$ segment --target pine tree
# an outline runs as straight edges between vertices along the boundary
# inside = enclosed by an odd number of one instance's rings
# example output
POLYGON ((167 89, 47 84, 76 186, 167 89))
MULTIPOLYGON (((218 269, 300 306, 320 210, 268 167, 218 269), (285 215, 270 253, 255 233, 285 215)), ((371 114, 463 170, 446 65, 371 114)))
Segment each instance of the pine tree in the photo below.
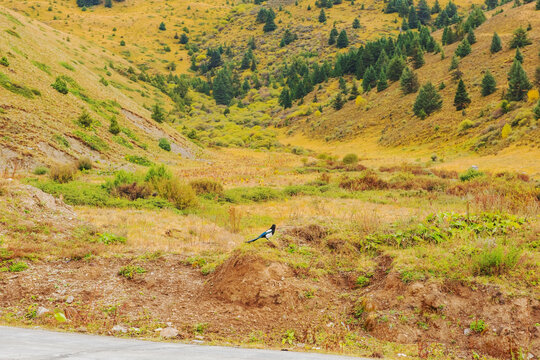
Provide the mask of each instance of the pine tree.
POLYGON ((227 68, 222 68, 217 74, 213 82, 213 96, 217 104, 222 105, 229 105, 233 97, 233 85, 231 75, 227 68))
POLYGON ((388 84, 386 74, 384 68, 381 71, 377 84, 377 92, 380 92, 384 90, 388 87, 388 84))
POLYGON ((255 41, 253 36, 249 39, 248 43, 248 47, 252 49, 253 50, 257 49, 256 48, 256 46, 255 41))
POLYGON ((325 23, 327 19, 326 20, 326 16, 324 10, 325 9, 321 9, 318 20, 321 23, 325 23))
POLYGON ((455 54, 460 57, 462 58, 466 56, 471 53, 471 47, 467 39, 466 38, 462 40, 462 41, 458 46, 456 49, 455 54))
POLYGON ((434 4, 434 5, 431 10, 431 14, 436 14, 441 12, 441 8, 438 0, 436 0, 434 4))
POLYGON ((540 119, 540 101, 539 99, 536 105, 533 109, 533 113, 535 117, 537 120, 540 119))
POLYGON ((245 93, 247 93, 250 89, 251 88, 249 82, 247 78, 245 78, 243 83, 242 86, 242 91, 245 93))
POLYGON ((251 65, 251 61, 253 57, 253 53, 251 49, 249 48, 247 49, 249 50, 245 53, 241 63, 241 69, 244 70, 249 69, 251 65))
POLYGON ((279 105, 281 105, 284 109, 291 108, 292 106, 292 101, 289 89, 286 87, 285 87, 280 94, 279 99, 279 105))
POLYGON ((485 0, 485 4, 486 4, 488 10, 491 10, 498 6, 498 0, 485 0))
POLYGON ((407 21, 406 18, 403 18, 401 28, 401 30, 405 31, 409 30, 409 26, 407 21))
POLYGON ((508 75, 508 82, 509 86, 507 92, 507 96, 508 100, 513 101, 520 101, 524 99, 527 92, 532 86, 528 79, 527 75, 524 70, 520 62, 515 59, 508 75))
POLYGON ((440 109, 442 106, 442 98, 438 93, 436 89, 430 81, 421 88, 413 106, 413 110, 415 114, 420 117, 428 116, 435 111, 440 109))
POLYGON ((424 25, 428 23, 431 19, 431 10, 428 5, 426 1, 427 0, 421 0, 418 2, 417 9, 417 17, 421 24, 424 25))
POLYGON ((342 30, 339 34, 338 38, 337 39, 336 46, 339 48, 344 48, 348 47, 349 43, 347 35, 345 30, 342 30))
POLYGON ((352 27, 355 29, 359 29, 360 27, 360 22, 358 18, 356 18, 353 20, 352 27))
POLYGON ((339 89, 343 92, 341 93, 347 94, 348 91, 345 79, 342 77, 340 77, 339 80, 339 89))
POLYGON ((414 69, 417 69, 423 66, 425 63, 423 52, 422 48, 418 45, 412 49, 412 55, 413 65, 414 69))
POLYGON ((459 61, 457 57, 457 56, 454 55, 451 60, 451 64, 449 70, 453 70, 457 69, 459 65, 459 61))
POLYGON ((467 35, 467 39, 470 45, 474 44, 477 41, 472 27, 471 27, 467 35))
POLYGON ((531 40, 527 38, 527 34, 525 30, 521 26, 520 28, 519 28, 513 33, 513 37, 510 42, 510 47, 511 49, 515 48, 522 47, 532 44, 531 40))
POLYGON ((522 53, 521 53, 519 48, 520 47, 516 48, 515 58, 513 58, 521 63, 523 63, 524 58, 523 57, 522 53))
POLYGON ((276 28, 277 30, 277 26, 274 21, 274 17, 272 16, 267 16, 265 24, 263 28, 263 31, 266 32, 270 32, 275 30, 276 28))
POLYGON ((460 78, 458 85, 454 99, 454 105, 456 108, 456 110, 462 110, 466 108, 471 102, 471 100, 466 90, 464 82, 460 78))
POLYGON ((496 81, 495 79, 489 71, 487 71, 482 80, 481 86, 482 90, 481 89, 482 96, 487 96, 495 92, 496 90, 496 81))
POLYGON ((189 39, 186 33, 183 33, 180 37, 179 43, 182 44, 187 44, 189 41, 189 39))
POLYGON ((342 96, 341 93, 338 93, 336 97, 334 99, 333 98, 332 105, 335 110, 339 110, 343 108, 345 101, 342 96))
POLYGON ((165 23, 163 22, 162 21, 159 25, 159 30, 161 31, 165 31, 166 29, 165 23))
POLYGON ((536 10, 540 10, 540 0, 537 0, 536 3, 535 8, 536 10))
POLYGON ((399 80, 404 69, 406 64, 402 57, 398 56, 394 56, 390 61, 388 64, 387 69, 387 74, 386 72, 387 78, 391 81, 395 81, 399 80))
POLYGON ((112 8, 112 0, 105 0, 104 5, 107 8, 112 8))
POLYGON ((111 122, 109 128, 109 132, 114 135, 118 135, 119 134, 121 130, 119 125, 115 116, 114 115, 111 119, 111 122))
POLYGON ((373 67, 373 66, 370 65, 366 71, 365 70, 364 77, 362 83, 362 87, 364 92, 368 92, 372 89, 375 84, 377 80, 377 75, 373 67))
POLYGON ((353 84, 351 90, 349 98, 351 100, 356 99, 356 98, 359 94, 359 90, 356 81, 353 80, 353 84))
POLYGON ((156 121, 156 122, 161 123, 165 120, 165 115, 164 111, 160 106, 160 105, 156 103, 153 107, 152 110, 151 118, 156 121))
POLYGON ((490 51, 492 54, 496 53, 502 50, 502 47, 501 40, 497 33, 495 32, 493 35, 491 44, 490 51))
POLYGON ((414 29, 418 28, 419 24, 416 11, 412 5, 409 10, 408 22, 408 26, 410 29, 414 29))
POLYGON ((401 89, 404 94, 414 93, 418 90, 419 86, 418 78, 416 74, 409 68, 405 67, 400 78, 400 83, 401 89))
POLYGON ((338 32, 336 28, 335 27, 331 30, 328 43, 330 45, 334 45, 336 43, 337 35, 338 37, 338 32))

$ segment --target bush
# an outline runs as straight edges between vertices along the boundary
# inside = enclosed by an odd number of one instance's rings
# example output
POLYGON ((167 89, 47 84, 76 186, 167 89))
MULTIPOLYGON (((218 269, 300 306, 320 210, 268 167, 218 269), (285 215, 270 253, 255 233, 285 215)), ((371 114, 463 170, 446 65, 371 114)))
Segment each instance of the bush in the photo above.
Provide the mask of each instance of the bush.
POLYGON ((62 78, 58 77, 57 77, 55 81, 51 86, 60 93, 62 94, 66 94, 68 93, 68 89, 67 84, 62 78))
POLYGON ((339 187, 350 191, 359 191, 380 189, 384 189, 388 188, 388 184, 384 180, 380 179, 377 175, 371 172, 365 172, 362 176, 355 178, 350 178, 346 177, 342 178, 340 182, 339 187))
POLYGON ((147 271, 143 268, 139 266, 132 265, 128 265, 123 267, 119 270, 118 275, 122 276, 128 279, 133 279, 136 274, 142 274, 146 272, 147 271))
POLYGON ((466 130, 474 127, 474 123, 470 120, 468 119, 464 119, 459 125, 459 131, 461 132, 466 131, 466 130))
POLYGON ((148 182, 154 185, 158 183, 159 181, 164 180, 168 180, 172 179, 172 175, 170 171, 163 165, 153 165, 147 172, 144 179, 145 182, 148 182))
POLYGON ((9 62, 7 58, 5 56, 1 58, 0 59, 0 65, 2 65, 6 67, 10 66, 9 65, 9 62))
POLYGON ((355 154, 351 153, 344 156, 342 162, 347 165, 356 164, 359 160, 358 156, 355 154))
POLYGON ((472 321, 470 325, 470 329, 475 332, 477 333, 481 333, 482 332, 486 329, 486 325, 484 321, 480 319, 474 321, 472 321))
POLYGON ((93 120, 90 115, 86 110, 83 110, 83 111, 79 117, 77 119, 77 123, 83 127, 85 127, 86 128, 91 126, 93 122, 93 120))
POLYGON ((159 147, 166 151, 171 151, 171 146, 169 142, 166 138, 163 138, 159 139, 159 147))
POLYGON ((99 242, 107 245, 122 244, 126 243, 127 239, 124 237, 109 233, 102 233, 101 235, 100 233, 97 241, 99 242))
POLYGON ((223 185, 218 182, 211 179, 198 179, 190 182, 189 185, 193 188, 197 195, 210 194, 215 194, 222 195, 224 190, 223 185))
POLYGON ((126 155, 125 158, 128 161, 135 164, 143 166, 151 166, 152 164, 152 162, 145 157, 134 155, 126 155))
POLYGON ((62 165, 56 165, 50 168, 49 177, 54 181, 60 183, 66 183, 73 180, 76 172, 76 168, 71 164, 66 164, 62 165))
POLYGON ((271 188, 265 187, 248 187, 244 188, 236 188, 225 191, 224 196, 225 200, 232 203, 237 203, 253 201, 254 202, 261 202, 280 199, 283 197, 282 193, 277 190, 271 188))
POLYGON ((38 175, 42 175, 46 174, 49 170, 47 167, 41 166, 39 166, 34 169, 33 174, 38 175))
POLYGON ((459 175, 459 179, 464 182, 464 181, 468 181, 472 179, 477 177, 484 176, 484 173, 474 168, 470 168, 465 172, 459 175))
POLYGON ((92 161, 90 158, 86 157, 81 157, 77 162, 77 168, 82 171, 85 170, 91 170, 93 166, 92 161))
POLYGON ((498 246, 492 249, 484 249, 473 257, 473 273, 476 275, 483 275, 487 276, 496 275, 500 275, 513 268, 516 264, 520 255, 520 251, 516 248, 512 248, 505 253, 503 247, 498 246))
POLYGON ((119 134, 121 130, 116 118, 117 117, 112 117, 109 129, 109 132, 114 135, 118 135, 119 134))
POLYGON ((198 200, 195 192, 191 186, 182 183, 176 179, 165 179, 156 183, 155 187, 158 193, 158 194, 172 203, 177 209, 182 210, 195 207, 198 205, 198 200))

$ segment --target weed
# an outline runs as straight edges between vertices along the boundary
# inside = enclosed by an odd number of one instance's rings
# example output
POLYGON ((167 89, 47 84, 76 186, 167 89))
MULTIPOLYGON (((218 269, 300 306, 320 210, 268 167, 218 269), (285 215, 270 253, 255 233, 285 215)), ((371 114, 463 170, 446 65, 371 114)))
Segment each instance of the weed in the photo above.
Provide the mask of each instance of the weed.
POLYGON ((7 90, 13 93, 20 95, 29 99, 33 99, 34 97, 34 92, 29 88, 23 85, 18 84, 11 81, 8 76, 2 73, 0 73, 0 86, 4 87, 7 90))
POLYGON ((207 327, 208 327, 208 323, 198 323, 194 325, 194 332, 198 334, 203 334, 207 327))
POLYGON ((145 157, 141 156, 133 155, 126 155, 125 158, 128 161, 135 164, 143 166, 151 166, 153 163, 145 157))
POLYGON ((93 165, 92 160, 88 157, 83 157, 77 160, 77 168, 82 171, 92 169, 93 165))
POLYGON ((118 272, 118 275, 122 276, 128 279, 132 279, 134 278, 136 274, 142 274, 146 272, 147 271, 143 268, 139 266, 131 265, 125 265, 127 266, 123 266, 118 272))
POLYGON ((282 344, 286 344, 293 345, 293 344, 296 339, 294 330, 286 330, 282 338, 282 344))
POLYGON ((224 189, 222 184, 214 180, 210 179, 197 179, 190 182, 189 184, 195 191, 197 195, 212 194, 219 195, 223 194, 224 189))
POLYGON ((102 234, 98 234, 98 239, 97 241, 107 245, 124 244, 125 244, 127 240, 125 237, 116 235, 111 233, 100 233, 102 234))
POLYGON ((505 253, 503 246, 498 246, 492 249, 484 249, 473 256, 473 272, 477 275, 484 275, 488 276, 493 275, 501 275, 514 267, 519 259, 520 255, 520 250, 517 248, 511 248, 505 253))
POLYGON ((38 175, 43 175, 48 173, 49 169, 46 167, 42 166, 38 166, 33 170, 33 174, 38 175))
POLYGON ((358 277, 355 282, 356 286, 361 287, 365 287, 369 284, 370 280, 368 277, 362 275, 358 277))
POLYGON ((484 331, 486 328, 487 327, 485 323, 482 319, 478 319, 476 320, 471 322, 470 327, 470 329, 476 333, 480 333, 484 331))

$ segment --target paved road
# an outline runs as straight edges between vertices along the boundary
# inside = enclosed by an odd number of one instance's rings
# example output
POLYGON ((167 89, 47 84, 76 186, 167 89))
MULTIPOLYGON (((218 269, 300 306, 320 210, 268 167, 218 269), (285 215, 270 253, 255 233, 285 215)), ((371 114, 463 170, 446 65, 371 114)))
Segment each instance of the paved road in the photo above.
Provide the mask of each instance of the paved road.
POLYGON ((216 359, 223 360, 241 359, 246 360, 254 359, 259 360, 333 360, 360 359, 356 358, 308 353, 291 352, 211 346, 157 342, 88 335, 73 333, 65 333, 32 329, 13 328, 0 326, 0 360, 98 360, 140 360, 144 359, 153 360, 212 360, 216 359))

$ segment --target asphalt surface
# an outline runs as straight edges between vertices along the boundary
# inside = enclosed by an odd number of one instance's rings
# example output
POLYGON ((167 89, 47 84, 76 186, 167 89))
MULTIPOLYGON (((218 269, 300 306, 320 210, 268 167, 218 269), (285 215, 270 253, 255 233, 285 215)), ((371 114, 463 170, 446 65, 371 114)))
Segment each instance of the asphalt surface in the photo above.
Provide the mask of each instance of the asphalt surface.
POLYGON ((302 359, 311 360, 331 360, 362 359, 358 358, 311 353, 237 348, 231 347, 207 346, 192 344, 157 342, 73 333, 66 333, 33 329, 5 327, 0 326, 0 360, 95 360, 99 359, 114 360, 137 360, 141 359, 158 360, 215 360, 249 359, 266 360, 298 360, 302 359))

